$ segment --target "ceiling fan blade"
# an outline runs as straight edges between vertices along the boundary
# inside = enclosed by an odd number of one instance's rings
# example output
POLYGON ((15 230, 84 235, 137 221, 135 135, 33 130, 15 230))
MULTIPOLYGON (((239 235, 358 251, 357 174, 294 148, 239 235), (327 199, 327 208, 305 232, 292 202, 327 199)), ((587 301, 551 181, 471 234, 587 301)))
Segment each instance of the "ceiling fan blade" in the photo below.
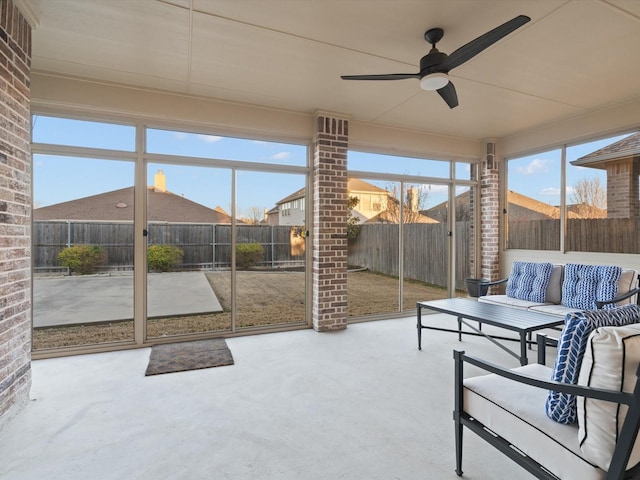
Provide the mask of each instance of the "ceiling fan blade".
POLYGON ((449 55, 439 67, 438 71, 447 72, 469 60, 490 46, 528 22, 531 18, 524 15, 519 15, 479 37, 464 45, 449 55))
POLYGON ((454 86, 450 81, 447 85, 437 90, 438 93, 444 100, 451 109, 455 108, 458 104, 458 99, 456 91, 454 86))
POLYGON ((399 80, 411 78, 421 78, 419 73, 414 74, 406 73, 399 73, 397 74, 388 74, 366 75, 344 75, 340 77, 344 80, 399 80))

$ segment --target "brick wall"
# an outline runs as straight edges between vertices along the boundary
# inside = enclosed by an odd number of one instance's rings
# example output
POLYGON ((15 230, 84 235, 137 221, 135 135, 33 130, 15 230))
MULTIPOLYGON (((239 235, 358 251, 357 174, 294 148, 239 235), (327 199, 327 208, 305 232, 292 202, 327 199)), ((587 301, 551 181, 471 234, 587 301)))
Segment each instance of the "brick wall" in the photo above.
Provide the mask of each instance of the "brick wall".
POLYGON ((0 219, 0 417, 8 418, 8 413, 16 410, 27 402, 31 382, 30 351, 31 282, 30 271, 31 216, 30 101, 31 28, 11 0, 0 0, 0 219))
POLYGON ((637 218, 640 213, 639 186, 640 158, 636 156, 626 158, 607 165, 607 218, 637 218))
POLYGON ((326 331, 344 329, 347 324, 347 162, 348 136, 348 119, 316 113, 315 121, 314 156, 314 167, 313 254, 313 327, 318 331, 326 331))
POLYGON ((481 277, 496 281, 500 274, 499 252, 500 230, 499 176, 498 162, 495 150, 496 144, 492 142, 487 142, 486 156, 482 161, 480 167, 480 220, 481 236, 480 240, 481 256, 481 277))

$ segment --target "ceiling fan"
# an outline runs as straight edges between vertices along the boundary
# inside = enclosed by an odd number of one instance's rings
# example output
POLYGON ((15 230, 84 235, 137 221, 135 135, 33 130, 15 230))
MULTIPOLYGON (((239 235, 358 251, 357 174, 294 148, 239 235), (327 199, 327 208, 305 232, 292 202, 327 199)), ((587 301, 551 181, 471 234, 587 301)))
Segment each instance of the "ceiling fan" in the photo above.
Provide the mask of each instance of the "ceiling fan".
POLYGON ((448 73, 454 68, 466 62, 490 46, 528 22, 530 18, 522 14, 512 19, 475 39, 456 50, 450 56, 437 50, 436 45, 442 38, 445 32, 440 28, 431 28, 425 32, 424 38, 432 47, 428 54, 420 59, 420 72, 414 74, 408 73, 364 75, 344 75, 340 77, 344 80, 399 80, 411 78, 419 78, 421 88, 425 90, 436 90, 451 109, 458 105, 457 93, 454 86, 449 80, 448 73))

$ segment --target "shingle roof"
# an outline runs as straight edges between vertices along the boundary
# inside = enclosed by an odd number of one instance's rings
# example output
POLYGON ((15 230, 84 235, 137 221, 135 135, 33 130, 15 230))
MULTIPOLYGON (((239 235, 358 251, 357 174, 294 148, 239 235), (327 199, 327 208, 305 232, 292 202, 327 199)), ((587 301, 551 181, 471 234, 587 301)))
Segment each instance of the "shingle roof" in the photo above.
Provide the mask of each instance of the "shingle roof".
POLYGON ((623 139, 570 162, 573 166, 598 166, 596 164, 606 161, 640 154, 640 131, 623 139))
MULTIPOLYGON (((349 178, 347 182, 347 191, 350 193, 354 192, 363 193, 388 193, 387 191, 362 180, 353 178, 349 178)), ((305 197, 305 188, 303 188, 276 202, 277 205, 297 199, 305 197)))
MULTIPOLYGON (((34 220, 73 220, 96 221, 133 221, 134 211, 134 195, 133 186, 122 189, 116 190, 32 210, 34 220)), ((148 187, 148 221, 152 222, 156 221, 186 223, 231 223, 231 217, 219 208, 212 209, 183 197, 169 192, 155 191, 153 187, 148 187)))

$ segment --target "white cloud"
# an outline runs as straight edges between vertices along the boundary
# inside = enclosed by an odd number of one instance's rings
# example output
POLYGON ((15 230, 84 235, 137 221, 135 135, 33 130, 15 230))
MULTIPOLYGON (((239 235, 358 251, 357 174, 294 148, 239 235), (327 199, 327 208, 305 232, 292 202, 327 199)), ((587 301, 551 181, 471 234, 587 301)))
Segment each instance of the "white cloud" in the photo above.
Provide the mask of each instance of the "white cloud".
POLYGON ((207 135, 199 134, 197 137, 206 143, 214 143, 219 141, 223 139, 223 137, 219 136, 207 135))
POLYGON ((560 188, 549 187, 547 188, 543 188, 543 189, 539 191, 539 194, 543 196, 559 196, 560 194, 560 188))
POLYGON ((183 139, 187 138, 187 134, 183 132, 174 132, 173 134, 174 138, 178 139, 179 140, 183 140, 183 139))
POLYGON ((519 167, 515 170, 519 173, 523 175, 529 175, 539 173, 544 173, 548 171, 549 160, 540 159, 533 159, 528 165, 519 167))
POLYGON ((275 154, 270 158, 277 160, 283 160, 288 158, 291 157, 291 153, 289 152, 280 152, 275 154))
POLYGON ((569 196, 573 194, 574 194, 574 187, 569 185, 567 185, 566 188, 566 195, 569 196))

